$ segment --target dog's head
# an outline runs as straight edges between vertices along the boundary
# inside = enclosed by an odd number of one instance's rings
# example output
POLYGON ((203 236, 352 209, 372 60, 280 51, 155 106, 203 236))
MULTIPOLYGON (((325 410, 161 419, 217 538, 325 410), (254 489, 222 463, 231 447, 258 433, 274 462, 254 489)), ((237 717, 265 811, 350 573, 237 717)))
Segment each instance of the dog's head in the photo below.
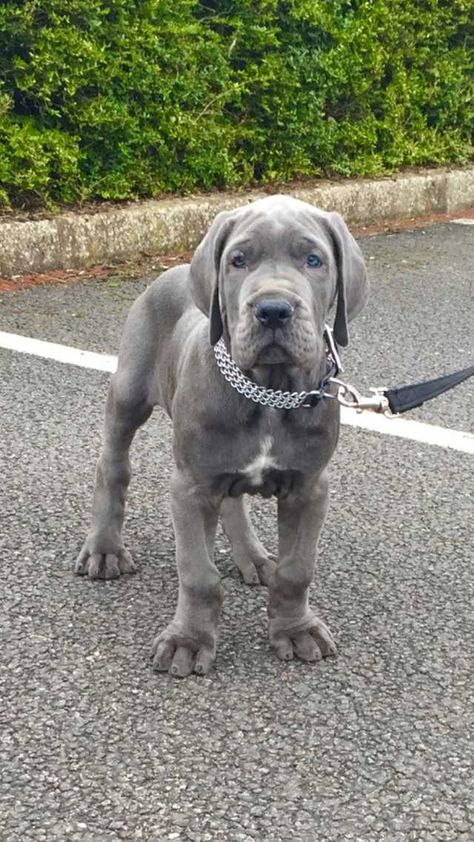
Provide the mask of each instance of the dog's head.
POLYGON ((223 333, 228 340, 232 357, 241 369, 247 370, 259 365, 285 363, 306 369, 323 354, 323 328, 331 308, 335 306, 334 334, 337 342, 344 347, 348 344, 348 322, 357 315, 366 303, 368 288, 365 266, 361 252, 342 218, 337 213, 327 213, 301 201, 282 195, 264 198, 237 210, 220 213, 197 249, 191 264, 191 286, 195 304, 210 318, 210 342, 215 345, 223 333))

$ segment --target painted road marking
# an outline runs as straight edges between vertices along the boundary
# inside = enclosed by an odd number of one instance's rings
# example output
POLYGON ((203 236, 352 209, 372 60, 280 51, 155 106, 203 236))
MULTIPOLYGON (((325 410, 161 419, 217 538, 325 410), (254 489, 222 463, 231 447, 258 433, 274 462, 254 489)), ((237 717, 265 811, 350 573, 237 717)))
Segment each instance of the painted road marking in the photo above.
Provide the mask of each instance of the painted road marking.
MULTIPOLYGON (((422 443, 444 447, 467 453, 474 454, 474 435, 464 431, 454 430, 412 420, 407 420, 396 417, 390 418, 367 411, 359 413, 354 410, 342 407, 341 422, 346 425, 422 443)), ((72 347, 0 331, 0 347, 6 349, 85 368, 113 373, 117 368, 117 356, 86 351, 72 347)))
POLYGON ((474 435, 468 432, 450 429, 431 424, 401 418, 397 416, 388 417, 367 411, 360 412, 342 407, 341 422, 346 425, 361 428, 365 430, 407 439, 425 444, 446 447, 467 453, 474 454, 474 435))
POLYGON ((72 347, 0 331, 0 347, 11 350, 86 368, 110 372, 115 372, 117 365, 117 356, 85 351, 72 347))

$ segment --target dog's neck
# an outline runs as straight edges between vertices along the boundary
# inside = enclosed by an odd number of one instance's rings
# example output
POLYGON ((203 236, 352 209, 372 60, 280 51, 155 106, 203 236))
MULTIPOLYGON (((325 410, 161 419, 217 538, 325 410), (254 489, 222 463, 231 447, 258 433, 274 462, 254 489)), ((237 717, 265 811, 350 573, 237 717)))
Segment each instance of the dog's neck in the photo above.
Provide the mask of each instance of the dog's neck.
MULTIPOLYGON (((259 364, 242 372, 258 385, 269 389, 293 392, 294 391, 310 391, 318 388, 319 384, 327 372, 327 366, 326 353, 323 351, 323 355, 304 368, 293 366, 287 363, 259 364)), ((223 337, 228 352, 231 356, 231 344, 226 313, 223 317, 223 337)))
POLYGON ((249 370, 244 372, 250 379, 258 385, 275 390, 294 392, 316 390, 327 371, 326 357, 312 366, 304 369, 286 364, 273 364, 259 365, 249 370))

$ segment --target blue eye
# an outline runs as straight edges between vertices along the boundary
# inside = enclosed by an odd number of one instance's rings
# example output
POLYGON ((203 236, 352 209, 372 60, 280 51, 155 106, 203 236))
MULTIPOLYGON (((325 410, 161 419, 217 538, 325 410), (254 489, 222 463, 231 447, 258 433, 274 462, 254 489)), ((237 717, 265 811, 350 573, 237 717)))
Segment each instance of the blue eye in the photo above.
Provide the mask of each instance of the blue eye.
POLYGON ((243 268, 247 266, 245 257, 243 253, 238 253, 233 256, 231 260, 231 264, 236 268, 243 268))
POLYGON ((318 255, 314 254, 310 254, 307 258, 307 262, 306 260, 307 265, 311 268, 318 268, 322 266, 322 262, 318 255))

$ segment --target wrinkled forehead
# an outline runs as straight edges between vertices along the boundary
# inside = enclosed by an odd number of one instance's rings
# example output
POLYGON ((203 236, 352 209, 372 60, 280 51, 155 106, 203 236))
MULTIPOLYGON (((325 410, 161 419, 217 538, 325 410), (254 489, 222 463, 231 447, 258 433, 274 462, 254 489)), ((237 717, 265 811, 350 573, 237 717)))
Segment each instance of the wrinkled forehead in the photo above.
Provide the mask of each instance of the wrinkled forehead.
POLYGON ((267 253, 282 251, 291 252, 295 247, 299 248, 312 245, 321 247, 326 251, 332 252, 332 242, 325 218, 325 213, 303 202, 287 197, 269 197, 253 203, 242 210, 237 219, 227 243, 227 248, 244 248, 250 245, 259 247, 267 253))

